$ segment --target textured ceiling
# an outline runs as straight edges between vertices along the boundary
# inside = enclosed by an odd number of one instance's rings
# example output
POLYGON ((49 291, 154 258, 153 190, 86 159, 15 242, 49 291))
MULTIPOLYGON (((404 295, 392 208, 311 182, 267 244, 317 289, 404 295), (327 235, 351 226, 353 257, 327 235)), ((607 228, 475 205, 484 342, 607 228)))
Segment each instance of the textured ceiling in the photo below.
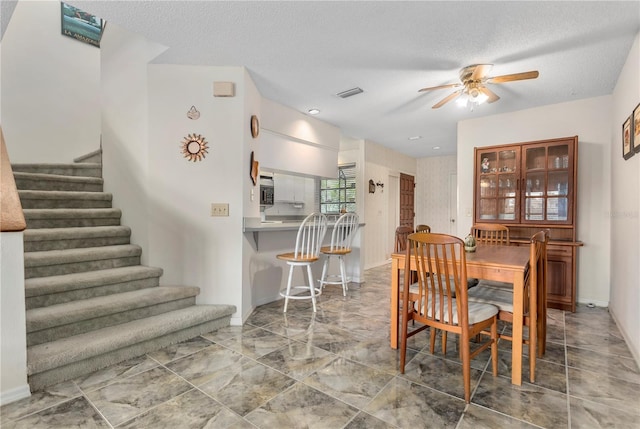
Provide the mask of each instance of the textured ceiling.
POLYGON ((370 140, 414 157, 454 154, 456 149, 456 124, 459 120, 591 97, 611 94, 635 36, 640 28, 640 1, 568 2, 475 2, 290 1, 82 1, 68 0, 74 5, 170 48, 153 62, 158 63, 247 67, 262 96, 303 112, 311 108, 321 109, 318 118, 341 128, 343 134, 354 138, 370 140), (451 89, 417 93, 421 87, 457 82, 459 68, 476 63, 493 63, 492 76, 539 69, 539 79, 491 85, 491 89, 502 98, 495 103, 479 106, 472 112, 451 102, 436 111, 431 106, 450 93, 451 89), (334 94, 358 86, 365 93, 346 99, 339 98, 334 94), (421 135, 420 140, 410 141, 407 137, 421 135))

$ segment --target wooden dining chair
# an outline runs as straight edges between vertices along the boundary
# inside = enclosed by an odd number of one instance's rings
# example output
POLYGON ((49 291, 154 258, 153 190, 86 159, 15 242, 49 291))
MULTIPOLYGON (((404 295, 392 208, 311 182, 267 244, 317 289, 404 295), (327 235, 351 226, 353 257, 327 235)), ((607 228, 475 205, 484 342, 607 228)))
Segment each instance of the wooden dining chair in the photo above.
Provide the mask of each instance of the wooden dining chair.
MULTIPOLYGON (((476 238, 476 243, 480 245, 511 245, 510 241, 509 228, 505 225, 500 224, 478 223, 471 226, 471 235, 476 238)), ((511 289, 512 285, 509 283, 479 279, 470 279, 470 286, 483 285, 487 286, 500 287, 511 289)))
POLYGON ((429 225, 424 224, 420 224, 416 226, 415 231, 416 232, 425 232, 430 233, 431 231, 431 229, 429 225))
POLYGON ((319 286, 323 289, 326 284, 342 284, 343 296, 346 296, 349 280, 346 275, 345 256, 351 253, 351 244, 359 226, 359 216, 355 213, 345 213, 339 217, 334 226, 332 233, 330 245, 321 248, 321 253, 325 256, 322 273, 319 286), (328 273, 331 258, 337 258, 339 263, 340 275, 328 273))
MULTIPOLYGON (((456 237, 444 234, 416 233, 409 235, 405 261, 403 296, 403 302, 413 303, 402 310, 400 371, 404 374, 406 358, 407 338, 427 328, 438 329, 460 335, 460 353, 462 365, 465 401, 470 403, 470 362, 478 354, 490 347, 491 351, 493 376, 497 376, 498 369, 497 322, 498 308, 494 305, 468 301, 466 283, 467 279, 466 260, 463 241, 456 237), (471 351, 470 338, 486 330, 490 332, 489 340, 471 351), (411 286, 409 270, 411 259, 416 263, 418 281, 411 286), (409 319, 423 325, 409 332, 408 325, 409 319)), ((431 337, 431 352, 434 352, 435 336, 431 337)))
POLYGON ((286 313, 289 299, 311 299, 313 304, 313 311, 316 312, 316 297, 321 294, 321 288, 316 288, 313 278, 311 269, 311 265, 319 259, 320 249, 326 233, 327 225, 327 219, 325 215, 320 213, 312 213, 303 220, 298 230, 294 251, 276 255, 278 259, 286 261, 289 266, 289 272, 287 286, 286 290, 279 293, 285 298, 284 312, 286 313), (299 267, 306 268, 308 281, 309 285, 297 286, 292 286, 292 281, 295 267, 299 267), (294 289, 299 289, 308 290, 310 294, 291 294, 294 289))
POLYGON ((477 244, 494 245, 510 245, 509 228, 505 225, 499 224, 480 223, 472 225, 471 229, 471 233, 476 239, 477 244))
POLYGON ((395 233, 395 239, 394 252, 397 253, 405 251, 407 244, 407 240, 408 236, 414 232, 412 227, 406 226, 397 226, 395 233))
MULTIPOLYGON (((525 276, 524 292, 523 325, 528 327, 528 338, 524 338, 524 344, 528 345, 529 353, 530 381, 535 383, 536 356, 540 357, 544 355, 546 347, 546 328, 547 260, 546 249, 548 241, 548 230, 543 230, 533 235, 530 240, 530 253, 529 268, 525 276)), ((506 322, 513 323, 513 283, 510 289, 482 284, 468 291, 469 302, 485 303, 494 305, 499 308, 498 319, 506 322)), ((513 341, 512 336, 501 333, 500 338, 513 341)))

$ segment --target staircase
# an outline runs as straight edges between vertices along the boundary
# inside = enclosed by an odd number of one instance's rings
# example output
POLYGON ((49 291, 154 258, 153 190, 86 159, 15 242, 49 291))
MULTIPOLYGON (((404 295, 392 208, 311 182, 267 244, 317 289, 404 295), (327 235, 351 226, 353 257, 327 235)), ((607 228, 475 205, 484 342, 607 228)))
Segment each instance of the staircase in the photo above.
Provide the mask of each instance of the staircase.
POLYGON ((195 305, 199 287, 159 287, 161 269, 140 265, 141 247, 130 243, 130 228, 120 225, 121 210, 112 208, 112 195, 103 192, 103 180, 101 176, 101 155, 98 151, 76 160, 76 164, 16 164, 12 166, 27 224, 24 234, 27 343, 27 356, 29 383, 32 391, 97 370, 113 364, 229 325, 230 318, 236 309, 231 305, 195 305))

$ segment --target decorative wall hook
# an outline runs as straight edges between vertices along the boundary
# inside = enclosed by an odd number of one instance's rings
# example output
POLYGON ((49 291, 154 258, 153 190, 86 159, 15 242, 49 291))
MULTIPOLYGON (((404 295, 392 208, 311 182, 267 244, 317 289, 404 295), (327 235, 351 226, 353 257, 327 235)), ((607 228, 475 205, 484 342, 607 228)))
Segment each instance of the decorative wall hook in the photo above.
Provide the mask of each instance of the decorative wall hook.
POLYGON ((375 193, 376 187, 375 183, 371 178, 368 183, 369 187, 369 193, 375 193))
POLYGON ((194 107, 196 106, 191 106, 190 110, 187 112, 187 116, 189 119, 196 120, 200 117, 200 112, 194 107))

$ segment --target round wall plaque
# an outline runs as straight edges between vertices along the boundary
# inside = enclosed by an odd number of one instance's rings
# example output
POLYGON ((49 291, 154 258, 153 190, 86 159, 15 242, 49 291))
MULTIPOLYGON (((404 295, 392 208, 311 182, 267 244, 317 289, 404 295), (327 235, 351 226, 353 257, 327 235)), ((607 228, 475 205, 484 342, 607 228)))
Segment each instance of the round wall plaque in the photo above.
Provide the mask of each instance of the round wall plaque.
POLYGON ((252 114, 250 124, 251 131, 251 134, 253 138, 257 138, 259 134, 259 121, 257 116, 252 114))

